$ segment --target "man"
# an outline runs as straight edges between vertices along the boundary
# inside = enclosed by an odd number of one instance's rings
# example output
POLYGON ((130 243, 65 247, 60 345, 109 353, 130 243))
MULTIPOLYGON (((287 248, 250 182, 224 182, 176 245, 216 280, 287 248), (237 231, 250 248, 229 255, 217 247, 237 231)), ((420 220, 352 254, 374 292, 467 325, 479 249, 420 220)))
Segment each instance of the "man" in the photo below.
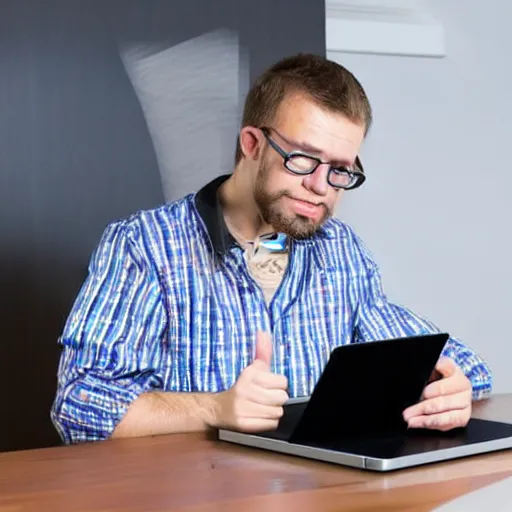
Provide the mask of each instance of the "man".
MULTIPOLYGON (((372 121, 371 108, 363 88, 348 70, 319 56, 301 55, 280 61, 260 77, 247 96, 233 174, 216 179, 195 194, 151 211, 143 211, 107 227, 91 260, 89 275, 71 312, 60 340, 63 346, 56 399, 51 412, 54 423, 65 442, 192 431, 222 427, 250 432, 274 429, 289 397, 310 395, 334 346, 438 331, 430 322, 388 301, 382 289, 378 266, 351 228, 330 216, 346 190, 357 188, 366 179, 357 154, 372 121)), ((436 368, 438 376, 425 389, 421 401, 403 412, 409 426, 446 430, 466 424, 470 416, 472 399, 480 399, 491 391, 491 374, 482 360, 459 341, 451 337, 436 368)))

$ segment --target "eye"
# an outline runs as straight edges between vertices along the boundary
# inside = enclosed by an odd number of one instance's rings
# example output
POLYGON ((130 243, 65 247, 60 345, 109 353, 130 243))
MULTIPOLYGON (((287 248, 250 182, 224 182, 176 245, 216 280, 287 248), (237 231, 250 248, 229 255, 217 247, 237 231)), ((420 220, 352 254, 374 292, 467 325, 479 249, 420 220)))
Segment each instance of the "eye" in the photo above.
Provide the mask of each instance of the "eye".
POLYGON ((341 167, 342 168, 332 168, 332 171, 330 179, 331 183, 335 186, 345 188, 349 187, 356 181, 356 176, 349 170, 345 168, 341 167))
POLYGON ((318 161, 315 159, 306 155, 298 154, 291 154, 288 159, 287 167, 291 170, 297 172, 309 172, 315 168, 318 164, 318 161))
POLYGON ((351 175, 353 174, 351 170, 349 168, 345 167, 332 167, 333 174, 334 173, 340 175, 347 175, 347 174, 351 175))

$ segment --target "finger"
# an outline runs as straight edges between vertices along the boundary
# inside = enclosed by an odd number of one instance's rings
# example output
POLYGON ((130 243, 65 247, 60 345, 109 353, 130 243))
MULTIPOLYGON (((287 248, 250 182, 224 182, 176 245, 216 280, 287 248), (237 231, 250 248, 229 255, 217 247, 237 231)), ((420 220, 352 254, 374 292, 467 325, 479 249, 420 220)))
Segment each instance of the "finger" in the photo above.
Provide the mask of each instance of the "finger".
POLYGON ((282 406, 274 406, 266 405, 255 402, 245 403, 243 413, 237 415, 237 417, 242 418, 264 419, 265 420, 271 419, 272 420, 278 420, 284 415, 284 410, 282 406))
POLYGON ((467 377, 461 372, 459 372, 450 377, 446 377, 431 383, 426 386, 422 394, 422 398, 424 400, 444 395, 448 395, 471 390, 471 383, 467 377))
POLYGON ((273 420, 257 418, 243 418, 234 426, 238 430, 247 433, 255 433, 259 432, 272 431, 277 429, 280 420, 273 420))
POLYGON ((252 382, 257 385, 263 388, 270 389, 277 389, 286 390, 288 387, 288 381, 286 377, 282 375, 269 372, 259 371, 252 374, 252 382))
POLYGON ((265 365, 269 369, 271 365, 272 355, 272 342, 269 333, 262 331, 257 331, 256 342, 255 361, 259 361, 265 365))
POLYGON ((257 359, 246 368, 250 368, 257 369, 258 372, 270 372, 270 367, 263 360, 257 359))
POLYGON ((461 371, 459 367, 454 360, 448 357, 440 357, 436 365, 435 370, 443 377, 450 377, 454 375, 458 372, 461 371))
POLYGON ((403 413, 404 420, 407 421, 414 417, 426 415, 431 415, 454 410, 461 410, 471 406, 471 394, 467 392, 462 392, 451 395, 440 396, 420 402, 406 409, 403 413))
POLYGON ((431 374, 428 380, 428 383, 430 383, 438 380, 442 378, 442 375, 435 369, 434 369, 431 374))
POLYGON ((248 392, 248 399, 257 404, 265 405, 270 406, 277 406, 281 407, 288 401, 289 397, 287 392, 281 389, 268 389, 257 386, 255 386, 248 392))
POLYGON ((433 371, 427 385, 423 391, 421 398, 422 400, 426 398, 431 398, 440 394, 447 394, 441 392, 447 387, 445 383, 434 386, 428 386, 431 384, 442 381, 443 379, 447 379, 462 373, 454 361, 446 357, 441 357, 436 364, 436 366, 433 371))
POLYGON ((275 419, 279 420, 284 414, 284 410, 282 406, 270 406, 258 404, 258 407, 254 409, 256 413, 254 416, 258 418, 265 419, 275 419))
POLYGON ((435 415, 421 416, 413 417, 408 423, 409 428, 420 428, 433 429, 442 431, 446 431, 455 428, 465 427, 469 421, 471 412, 469 406, 467 409, 445 412, 435 415))

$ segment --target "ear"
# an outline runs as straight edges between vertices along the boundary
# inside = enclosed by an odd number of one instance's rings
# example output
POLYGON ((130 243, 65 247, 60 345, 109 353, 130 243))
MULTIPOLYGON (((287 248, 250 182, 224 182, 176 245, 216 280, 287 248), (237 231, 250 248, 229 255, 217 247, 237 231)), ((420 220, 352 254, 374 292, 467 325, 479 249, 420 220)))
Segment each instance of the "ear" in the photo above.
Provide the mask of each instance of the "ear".
POLYGON ((241 151, 245 158, 252 160, 258 160, 261 154, 262 148, 261 139, 261 132, 257 129, 250 126, 246 126, 241 129, 239 137, 241 151))

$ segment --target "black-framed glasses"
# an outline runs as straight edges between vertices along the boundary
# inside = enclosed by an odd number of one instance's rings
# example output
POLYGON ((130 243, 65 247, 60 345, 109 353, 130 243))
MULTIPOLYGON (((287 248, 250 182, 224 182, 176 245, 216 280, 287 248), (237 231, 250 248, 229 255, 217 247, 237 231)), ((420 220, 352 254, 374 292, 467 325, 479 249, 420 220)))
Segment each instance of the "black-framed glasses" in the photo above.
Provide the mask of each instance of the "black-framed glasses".
MULTIPOLYGON (((271 138, 270 134, 271 128, 261 127, 260 129, 271 147, 284 159, 284 167, 295 175, 306 175, 311 174, 322 164, 326 164, 330 165, 326 181, 334 188, 348 190, 357 188, 362 185, 366 178, 362 164, 358 156, 356 159, 354 168, 342 167, 335 167, 329 164, 329 162, 324 162, 318 158, 300 151, 296 151, 288 152, 283 149, 271 138)), ((279 136, 285 140, 278 132, 279 136)))

